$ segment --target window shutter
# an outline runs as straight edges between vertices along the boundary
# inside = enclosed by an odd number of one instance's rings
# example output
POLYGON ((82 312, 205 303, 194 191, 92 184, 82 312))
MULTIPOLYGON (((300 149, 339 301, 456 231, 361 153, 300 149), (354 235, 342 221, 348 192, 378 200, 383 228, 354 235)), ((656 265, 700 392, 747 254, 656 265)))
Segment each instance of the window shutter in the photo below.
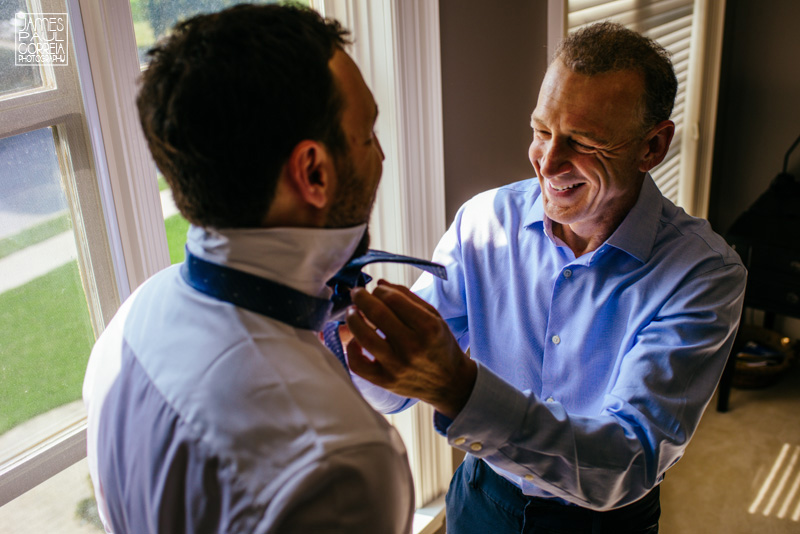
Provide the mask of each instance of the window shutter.
POLYGON ((670 52, 679 86, 672 118, 676 125, 676 131, 669 151, 664 161, 653 170, 651 174, 664 195, 677 204, 680 190, 682 141, 685 130, 685 110, 692 45, 692 29, 694 13, 694 0, 567 0, 567 32, 571 33, 584 26, 596 22, 607 20, 618 22, 655 40, 670 52))

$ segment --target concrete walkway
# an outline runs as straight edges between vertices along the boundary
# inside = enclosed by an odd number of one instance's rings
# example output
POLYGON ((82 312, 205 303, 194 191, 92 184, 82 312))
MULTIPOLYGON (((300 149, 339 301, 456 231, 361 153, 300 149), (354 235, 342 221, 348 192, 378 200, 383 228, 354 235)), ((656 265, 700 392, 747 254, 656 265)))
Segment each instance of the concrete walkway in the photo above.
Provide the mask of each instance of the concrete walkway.
MULTIPOLYGON (((57 268, 69 262, 76 260, 78 255, 73 233, 68 231, 14 253, 0 260, 0 293, 16 288, 57 268)), ((178 213, 169 190, 161 191, 162 212, 165 219, 178 213)))

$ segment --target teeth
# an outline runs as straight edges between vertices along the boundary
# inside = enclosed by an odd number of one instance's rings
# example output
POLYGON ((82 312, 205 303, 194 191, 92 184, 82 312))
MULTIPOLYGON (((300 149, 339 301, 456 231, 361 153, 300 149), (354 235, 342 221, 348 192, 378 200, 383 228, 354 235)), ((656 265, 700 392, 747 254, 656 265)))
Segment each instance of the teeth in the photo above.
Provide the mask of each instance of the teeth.
POLYGON ((551 183, 550 185, 552 189, 553 189, 560 192, 563 191, 569 190, 579 186, 581 184, 575 184, 571 185, 561 188, 555 186, 551 183))

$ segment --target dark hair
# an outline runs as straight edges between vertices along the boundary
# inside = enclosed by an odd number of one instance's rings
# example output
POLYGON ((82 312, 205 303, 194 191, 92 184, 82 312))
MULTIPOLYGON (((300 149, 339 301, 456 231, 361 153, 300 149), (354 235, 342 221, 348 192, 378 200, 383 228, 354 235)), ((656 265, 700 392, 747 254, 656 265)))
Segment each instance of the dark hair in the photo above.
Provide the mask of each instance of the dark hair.
POLYGON ((337 21, 323 19, 317 12, 295 5, 239 5, 214 14, 199 15, 177 24, 171 34, 147 53, 152 59, 143 76, 137 102, 141 123, 154 159, 172 189, 175 202, 182 215, 195 225, 221 227, 259 227, 274 197, 279 174, 295 145, 306 138, 323 142, 335 157, 346 152, 347 143, 341 128, 342 98, 328 64, 334 53, 346 43, 346 32, 337 21))
POLYGON ((631 70, 642 74, 644 83, 643 108, 643 127, 648 128, 669 118, 674 105, 678 84, 668 52, 655 41, 616 23, 606 21, 587 26, 567 36, 559 45, 554 57, 574 72, 590 76, 602 73, 624 70, 631 70))

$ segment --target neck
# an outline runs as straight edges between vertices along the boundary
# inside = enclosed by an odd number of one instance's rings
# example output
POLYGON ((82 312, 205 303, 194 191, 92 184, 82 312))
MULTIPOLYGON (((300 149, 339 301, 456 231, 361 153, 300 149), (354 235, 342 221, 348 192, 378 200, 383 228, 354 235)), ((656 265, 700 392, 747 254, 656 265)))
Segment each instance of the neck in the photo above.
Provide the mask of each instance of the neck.
POLYGON ((328 298, 331 292, 325 284, 350 258, 365 232, 366 224, 354 227, 337 229, 288 228, 221 229, 190 227, 186 246, 192 254, 204 260, 226 266, 277 282, 315 297, 328 298))
POLYGON ((608 238, 611 233, 597 233, 591 234, 585 237, 575 230, 569 225, 563 225, 557 222, 553 222, 552 230, 554 235, 563 241, 573 252, 576 258, 593 251, 600 247, 608 238))

